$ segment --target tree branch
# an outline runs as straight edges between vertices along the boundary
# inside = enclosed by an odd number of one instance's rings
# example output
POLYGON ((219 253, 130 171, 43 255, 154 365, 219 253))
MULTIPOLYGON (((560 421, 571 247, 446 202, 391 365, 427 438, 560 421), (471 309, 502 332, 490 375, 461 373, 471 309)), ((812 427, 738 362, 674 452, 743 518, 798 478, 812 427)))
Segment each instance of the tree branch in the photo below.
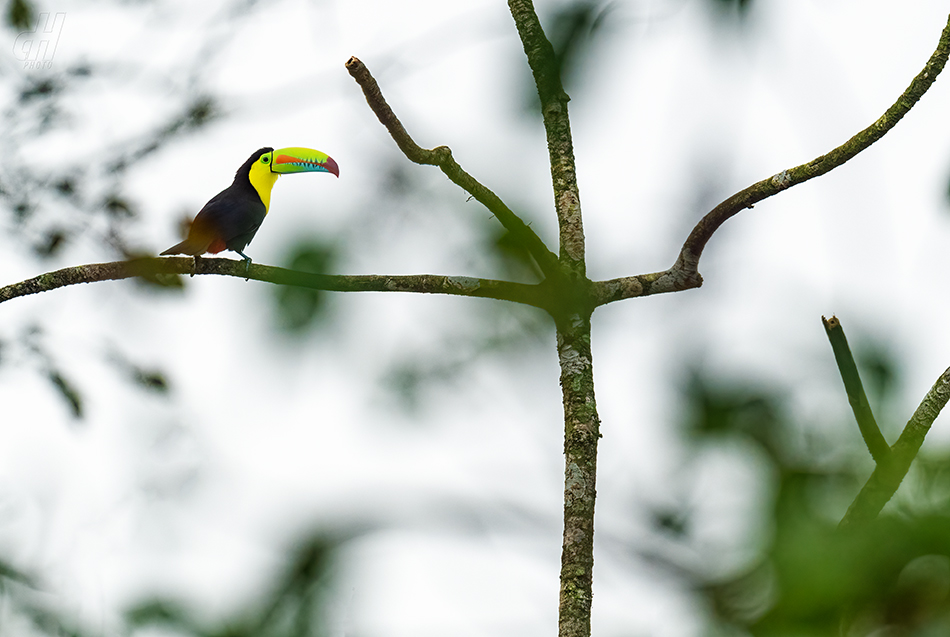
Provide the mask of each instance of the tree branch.
POLYGON ((887 462, 890 455, 890 449, 874 417, 841 323, 835 316, 828 320, 822 315, 822 321, 829 339, 846 392, 860 431, 870 453, 876 464, 887 462))
POLYGON ((905 427, 900 437, 890 448, 890 457, 887 462, 879 463, 849 508, 839 525, 841 529, 873 520, 895 493, 909 469, 934 421, 950 398, 950 367, 938 379, 926 395, 905 427))
POLYGON ((346 69, 360 86, 369 105, 379 120, 387 129, 401 151, 412 161, 417 164, 438 166, 447 177, 491 211, 499 221, 526 250, 534 257, 545 276, 553 279, 558 271, 557 257, 547 247, 536 233, 526 224, 494 193, 461 168, 452 156, 451 149, 446 146, 439 146, 433 149, 425 149, 417 145, 408 133, 385 100, 377 83, 365 65, 354 56, 346 62, 346 69))
POLYGON ((585 241, 570 124, 567 104, 570 98, 564 91, 553 46, 546 37, 531 0, 509 0, 508 5, 521 39, 538 91, 548 146, 553 187, 560 234, 560 257, 562 264, 567 265, 579 278, 586 277, 585 252, 585 241))
POLYGON ((218 258, 199 258, 196 265, 191 257, 170 257, 166 258, 144 258, 125 261, 84 265, 65 268, 0 288, 0 303, 11 299, 78 284, 140 277, 162 283, 162 276, 189 274, 215 274, 328 291, 351 292, 363 291, 420 293, 475 297, 510 301, 542 308, 546 307, 546 294, 541 286, 461 276, 428 275, 333 275, 308 273, 271 266, 252 264, 246 273, 243 261, 218 258))
POLYGON ((563 528, 559 598, 559 637, 589 637, 591 633, 594 522, 595 516, 597 452, 601 424, 596 408, 591 347, 591 324, 590 283, 586 275, 585 242, 567 102, 569 98, 564 92, 552 45, 545 35, 531 0, 509 0, 508 5, 520 36, 538 91, 546 134, 559 229, 560 263, 567 277, 554 283, 560 303, 555 314, 565 427, 564 448, 565 458, 563 528))
POLYGON ((594 558, 593 554, 598 444, 601 434, 594 389, 590 316, 579 317, 575 315, 565 322, 558 322, 557 341, 564 416, 564 455, 565 459, 562 550, 561 559, 559 601, 559 637, 591 637, 592 590, 594 558))
POLYGON ((609 280, 593 282, 591 286, 591 300, 594 307, 621 300, 658 294, 674 292, 696 288, 702 286, 702 277, 695 271, 689 271, 675 267, 659 272, 618 278, 609 280))
POLYGON ((639 296, 694 288, 702 285, 702 278, 698 271, 699 260, 706 244, 718 228, 729 218, 763 200, 789 188, 824 174, 842 165, 883 137, 917 102, 929 88, 943 69, 950 54, 950 17, 943 30, 936 49, 922 70, 892 106, 875 122, 838 147, 810 162, 786 170, 752 185, 728 198, 703 217, 688 236, 674 265, 664 272, 616 279, 595 283, 593 294, 597 305, 639 296))

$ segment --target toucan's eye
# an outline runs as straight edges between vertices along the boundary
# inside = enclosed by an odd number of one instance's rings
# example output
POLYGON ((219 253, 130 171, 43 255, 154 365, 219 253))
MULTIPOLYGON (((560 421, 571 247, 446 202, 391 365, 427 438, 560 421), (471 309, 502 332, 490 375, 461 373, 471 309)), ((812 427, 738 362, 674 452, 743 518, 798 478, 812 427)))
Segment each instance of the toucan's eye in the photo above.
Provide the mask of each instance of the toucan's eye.
POLYGON ((269 155, 263 155, 261 159, 262 163, 266 164, 269 163, 270 159, 269 155))

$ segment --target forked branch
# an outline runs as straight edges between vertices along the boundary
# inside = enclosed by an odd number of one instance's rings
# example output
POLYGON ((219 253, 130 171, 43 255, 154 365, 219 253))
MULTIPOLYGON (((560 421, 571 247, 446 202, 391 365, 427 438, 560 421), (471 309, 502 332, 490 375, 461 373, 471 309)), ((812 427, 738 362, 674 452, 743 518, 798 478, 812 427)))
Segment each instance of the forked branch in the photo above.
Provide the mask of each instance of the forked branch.
POLYGON ((933 423, 950 398, 950 369, 946 369, 928 392, 907 424, 898 440, 890 448, 890 454, 887 462, 878 463, 870 477, 849 508, 838 526, 843 529, 873 520, 880 512, 897 490, 909 469, 933 423))
POLYGON ((628 298, 695 288, 702 285, 702 278, 698 270, 699 261, 706 244, 719 227, 729 218, 763 200, 789 188, 824 174, 842 165, 880 139, 904 117, 930 87, 944 67, 950 54, 950 17, 943 30, 937 47, 923 69, 891 107, 875 122, 835 149, 807 163, 786 170, 756 183, 726 199, 703 217, 688 236, 674 265, 666 271, 599 282, 594 284, 595 303, 599 305, 628 298))
POLYGON ((945 371, 926 395, 895 444, 888 446, 873 416, 852 354, 849 347, 840 321, 834 316, 830 319, 822 318, 851 405, 861 433, 876 464, 874 471, 847 511, 839 526, 845 528, 873 520, 895 493, 909 469, 934 421, 950 398, 950 369, 945 371))

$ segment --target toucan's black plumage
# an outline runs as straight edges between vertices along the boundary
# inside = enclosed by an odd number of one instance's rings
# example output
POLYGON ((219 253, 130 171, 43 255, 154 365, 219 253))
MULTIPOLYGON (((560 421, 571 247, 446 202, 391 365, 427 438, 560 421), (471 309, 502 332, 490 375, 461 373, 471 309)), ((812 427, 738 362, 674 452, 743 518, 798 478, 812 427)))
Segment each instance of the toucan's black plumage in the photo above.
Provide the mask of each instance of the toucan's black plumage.
POLYGON ((295 147, 276 150, 266 147, 258 150, 238 169, 231 185, 207 202, 192 222, 186 239, 161 253, 161 255, 186 254, 195 256, 207 253, 217 253, 226 249, 239 253, 249 264, 251 259, 242 252, 255 235, 268 212, 271 190, 280 174, 321 171, 339 176, 338 166, 334 160, 325 154, 311 149, 295 147))
POLYGON ((185 240, 161 253, 162 255, 183 254, 198 255, 206 253, 217 253, 227 249, 244 256, 243 251, 258 230, 267 213, 267 208, 250 180, 251 167, 262 155, 274 151, 269 146, 255 152, 237 171, 231 185, 208 201, 196 216, 190 227, 188 236, 185 240))

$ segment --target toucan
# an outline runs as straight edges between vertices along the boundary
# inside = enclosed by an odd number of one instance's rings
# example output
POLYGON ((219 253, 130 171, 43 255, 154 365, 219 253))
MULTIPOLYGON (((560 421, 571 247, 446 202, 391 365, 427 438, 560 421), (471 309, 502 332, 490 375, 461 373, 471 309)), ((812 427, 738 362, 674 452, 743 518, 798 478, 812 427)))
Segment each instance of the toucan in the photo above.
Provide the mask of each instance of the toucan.
POLYGON ((237 171, 232 184, 207 202, 192 222, 185 240, 164 251, 160 255, 186 254, 196 256, 207 253, 218 253, 226 249, 238 253, 245 260, 245 269, 249 268, 251 260, 243 251, 256 234, 269 209, 271 191, 280 174, 308 172, 327 172, 339 177, 339 169, 337 163, 325 153, 308 148, 292 147, 275 150, 268 146, 255 151, 237 171))

